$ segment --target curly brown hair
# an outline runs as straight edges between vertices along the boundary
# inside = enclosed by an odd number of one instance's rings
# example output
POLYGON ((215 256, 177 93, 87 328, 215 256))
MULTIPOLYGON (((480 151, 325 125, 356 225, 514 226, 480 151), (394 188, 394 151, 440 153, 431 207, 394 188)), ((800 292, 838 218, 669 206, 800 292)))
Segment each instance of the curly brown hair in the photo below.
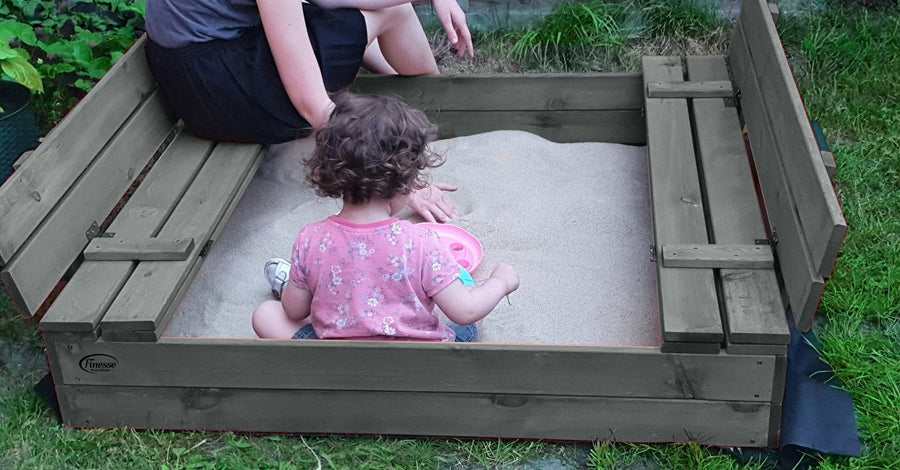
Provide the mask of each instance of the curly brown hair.
POLYGON ((307 181, 321 197, 341 198, 350 203, 361 204, 377 198, 389 199, 427 186, 428 182, 423 170, 441 165, 444 159, 428 149, 427 144, 436 137, 437 127, 429 121, 423 112, 412 108, 402 101, 386 96, 343 93, 334 98, 335 106, 327 125, 316 132, 316 150, 306 162, 308 168, 307 181))

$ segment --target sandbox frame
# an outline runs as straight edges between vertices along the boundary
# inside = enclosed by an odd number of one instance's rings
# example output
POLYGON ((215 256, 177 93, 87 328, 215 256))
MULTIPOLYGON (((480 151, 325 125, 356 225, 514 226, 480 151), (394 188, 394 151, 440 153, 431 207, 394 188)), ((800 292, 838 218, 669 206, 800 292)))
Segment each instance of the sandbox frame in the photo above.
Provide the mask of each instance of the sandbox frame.
POLYGON ((597 141, 649 145, 655 243, 647 249, 658 265, 662 343, 659 348, 504 344, 467 344, 172 338, 161 333, 260 162, 265 147, 208 142, 190 136, 162 105, 138 43, 49 135, 0 189, 0 264, 4 283, 23 317, 43 313, 41 327, 64 423, 69 426, 171 429, 670 442, 690 441, 721 446, 776 446, 780 427, 788 340, 787 309, 803 331, 809 327, 846 230, 827 167, 833 167, 817 147, 766 2, 745 0, 727 57, 645 57, 643 73, 527 76, 359 77, 356 91, 394 94, 427 111, 446 137, 499 129, 522 129, 558 142, 597 141))

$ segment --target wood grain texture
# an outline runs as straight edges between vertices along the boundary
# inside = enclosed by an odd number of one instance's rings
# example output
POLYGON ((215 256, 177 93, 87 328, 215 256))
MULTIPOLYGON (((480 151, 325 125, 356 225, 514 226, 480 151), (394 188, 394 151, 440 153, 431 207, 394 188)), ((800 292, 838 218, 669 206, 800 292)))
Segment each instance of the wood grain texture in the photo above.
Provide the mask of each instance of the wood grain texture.
POLYGON ((771 249, 768 245, 732 245, 714 244, 698 245, 664 245, 662 252, 662 262, 665 267, 700 268, 751 269, 771 269, 774 265, 774 256, 771 249))
POLYGON ((749 355, 773 355, 775 356, 787 354, 788 345, 782 344, 743 343, 732 343, 726 343, 725 350, 726 354, 749 355))
MULTIPOLYGON (((742 102, 742 106, 761 106, 776 148, 774 153, 757 156, 757 159, 773 158, 772 165, 779 166, 790 184, 788 188, 791 200, 799 216, 799 227, 812 259, 814 271, 821 277, 828 277, 834 266, 847 229, 837 196, 822 160, 818 145, 776 29, 765 0, 750 0, 742 4, 740 23, 743 34, 741 44, 754 65, 754 74, 748 76, 746 68, 735 69, 735 76, 742 91, 749 80, 755 81, 762 92, 762 101, 748 103, 742 102)), ((761 124, 756 120, 745 116, 752 141, 761 124)))
POLYGON ((450 138, 497 130, 520 130, 533 133, 555 142, 573 142, 596 141, 637 145, 644 145, 646 141, 642 111, 643 87, 640 74, 535 74, 531 75, 489 74, 485 75, 406 77, 392 76, 359 76, 351 88, 356 92, 384 94, 400 98, 415 108, 423 110, 439 127, 439 138, 450 138))
MULTIPOLYGON (((194 179, 214 146, 212 142, 196 138, 187 131, 182 131, 173 141, 147 175, 139 187, 109 226, 107 231, 116 233, 120 237, 147 237, 156 236, 194 179)), ((130 261, 87 261, 82 263, 54 303, 40 321, 43 332, 60 331, 93 331, 137 264, 130 261)))
POLYGON ((451 138, 498 130, 518 130, 532 133, 557 143, 585 142, 603 142, 636 145, 646 145, 646 135, 643 116, 640 110, 580 111, 430 111, 426 113, 431 121, 439 126, 439 138, 451 138))
POLYGON ((771 405, 767 403, 689 400, 665 400, 544 395, 296 390, 87 386, 57 385, 64 423, 76 427, 131 427, 135 428, 269 432, 333 433, 549 439, 591 441, 664 442, 695 442, 706 445, 731 446, 766 446, 770 441, 771 405))
POLYGON ((147 66, 143 50, 144 36, 131 48, 57 126, 52 129, 35 152, 0 188, 0 266, 8 263, 42 221, 54 208, 77 178, 90 164, 118 129, 156 86, 147 66))
MULTIPOLYGON (((656 252, 661 253, 663 244, 707 244, 708 240, 692 134, 686 100, 647 98, 646 105, 652 207, 656 252)), ((720 343, 724 337, 712 270, 705 269, 668 268, 657 262, 662 338, 663 342, 720 343)), ((680 57, 643 57, 643 73, 645 82, 676 81, 683 79, 680 57)))
POLYGON ((106 336, 106 339, 124 341, 158 341, 179 304, 192 284, 205 259, 202 251, 212 247, 224 229, 246 190, 252 181, 260 165, 268 147, 259 146, 252 165, 242 179, 235 185, 234 196, 224 210, 223 215, 213 227, 209 235, 205 247, 201 247, 200 258, 182 278, 168 302, 162 309, 162 314, 158 321, 155 329, 151 331, 133 330, 114 331, 106 336))
POLYGON ((195 246, 194 240, 190 238, 186 239, 165 239, 153 238, 135 239, 113 238, 94 238, 83 252, 86 261, 177 261, 186 259, 189 254, 195 246))
POLYGON ((833 182, 836 171, 836 161, 833 153, 829 150, 820 150, 822 161, 830 180, 833 182))
POLYGON ((824 279, 815 271, 816 264, 811 255, 801 228, 799 217, 792 201, 790 186, 795 183, 787 179, 778 158, 779 153, 771 123, 765 111, 763 92, 755 78, 760 73, 747 46, 743 23, 738 21, 729 50, 729 62, 736 81, 742 92, 741 113, 747 124, 753 156, 770 226, 775 230, 778 242, 775 248, 780 272, 797 328, 807 332, 811 326, 820 300, 824 292, 824 279))
MULTIPOLYGON (((737 112, 718 99, 695 99, 692 103, 700 161, 703 169, 712 235, 717 246, 724 244, 741 244, 754 250, 766 258, 761 267, 771 267, 773 254, 770 245, 754 245, 756 240, 767 239, 758 198, 737 112)), ((787 344, 790 339, 785 308, 775 270, 722 269, 718 273, 727 321, 725 326, 728 343, 772 344, 787 344)), ((725 60, 720 55, 687 58, 688 73, 691 80, 723 80, 728 78, 725 60)))
POLYGON ((69 336, 48 334, 47 345, 54 362, 54 377, 57 384, 90 384, 97 385, 262 388, 404 391, 436 392, 441 391, 547 394, 754 401, 770 401, 774 360, 771 356, 665 354, 654 348, 615 348, 572 346, 507 345, 478 343, 464 344, 362 342, 346 341, 282 341, 242 339, 162 338, 154 343, 73 341, 69 336), (115 357, 119 364, 114 372, 101 374, 85 372, 79 365, 84 358, 99 354, 115 357), (459 377, 466 377, 465 383, 459 383, 459 377))
POLYGON ((100 325, 104 332, 155 331, 167 318, 169 304, 173 301, 179 287, 194 269, 205 241, 210 239, 217 225, 226 216, 234 198, 241 198, 237 190, 246 177, 251 177, 263 154, 259 145, 218 143, 180 202, 157 236, 172 238, 193 238, 204 242, 198 243, 190 257, 183 261, 155 261, 139 263, 109 308, 100 325))
POLYGON ((733 97, 734 93, 730 80, 704 81, 693 81, 681 81, 655 82, 648 83, 647 88, 648 98, 729 98, 733 97))
MULTIPOLYGON (((70 174, 73 184, 68 192, 47 215, 41 225, 4 268, 2 274, 4 281, 11 291, 19 294, 13 298, 20 313, 27 317, 34 314, 85 247, 89 241, 85 234, 93 223, 102 223, 162 143, 176 122, 157 93, 153 93, 127 121, 80 176, 70 174)), ((69 142, 63 147, 78 146, 77 142, 69 142)))
POLYGON ((361 93, 386 94, 402 99, 415 108, 427 111, 545 111, 640 110, 643 105, 643 86, 640 74, 476 74, 472 75, 437 75, 413 77, 360 75, 353 84, 350 90, 361 93))

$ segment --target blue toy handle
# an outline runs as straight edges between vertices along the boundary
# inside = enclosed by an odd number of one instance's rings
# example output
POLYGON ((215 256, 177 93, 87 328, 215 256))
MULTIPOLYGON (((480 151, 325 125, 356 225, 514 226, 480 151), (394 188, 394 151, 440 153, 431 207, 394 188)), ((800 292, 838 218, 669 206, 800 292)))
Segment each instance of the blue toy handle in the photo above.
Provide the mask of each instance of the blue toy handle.
POLYGON ((459 266, 460 274, 459 278, 464 285, 474 287, 476 286, 475 282, 470 273, 461 265, 459 266))

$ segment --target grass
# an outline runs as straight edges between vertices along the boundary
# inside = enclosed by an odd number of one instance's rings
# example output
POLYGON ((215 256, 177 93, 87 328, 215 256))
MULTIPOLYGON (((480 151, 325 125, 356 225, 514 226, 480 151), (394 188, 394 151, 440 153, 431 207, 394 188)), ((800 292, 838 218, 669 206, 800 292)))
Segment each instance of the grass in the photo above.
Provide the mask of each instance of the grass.
MULTIPOLYGON (((851 12, 831 11, 815 17, 786 21, 782 28, 789 54, 794 58, 794 69, 810 115, 820 121, 827 133, 838 163, 836 184, 849 226, 847 238, 821 307, 817 332, 822 344, 822 357, 832 365, 854 399, 860 427, 865 436, 866 456, 845 463, 851 468, 900 468, 900 242, 900 103, 898 91, 900 80, 900 12, 895 8, 878 13, 855 10, 851 12)), ((838 468, 843 464, 828 460, 822 468, 838 468)))
MULTIPOLYGON (((822 354, 854 399, 865 449, 862 458, 825 458, 822 469, 869 469, 900 468, 900 143, 900 12, 895 5, 871 13, 857 7, 830 6, 823 14, 783 18, 779 27, 810 115, 823 125, 838 163, 836 184, 850 229, 833 277, 829 280, 816 327, 822 354)), ((540 468, 560 463, 600 469, 694 469, 773 468, 773 462, 742 458, 694 444, 659 446, 599 443, 593 446, 481 440, 273 436, 119 430, 70 430, 60 426, 31 389, 46 367, 36 324, 19 321, 5 297, 0 299, 0 468, 318 468, 441 468, 540 468)), ((607 72, 639 70, 640 54, 723 53, 731 28, 701 11, 680 19, 686 8, 663 14, 666 3, 643 3, 642 16, 597 2, 587 2, 590 11, 571 6, 531 32, 481 33, 476 36, 479 57, 473 62, 455 62, 444 46, 437 46, 437 55, 444 72, 607 72), (564 21, 585 21, 583 29, 567 30, 564 21), (520 41, 531 45, 512 55, 508 51, 520 41)))

